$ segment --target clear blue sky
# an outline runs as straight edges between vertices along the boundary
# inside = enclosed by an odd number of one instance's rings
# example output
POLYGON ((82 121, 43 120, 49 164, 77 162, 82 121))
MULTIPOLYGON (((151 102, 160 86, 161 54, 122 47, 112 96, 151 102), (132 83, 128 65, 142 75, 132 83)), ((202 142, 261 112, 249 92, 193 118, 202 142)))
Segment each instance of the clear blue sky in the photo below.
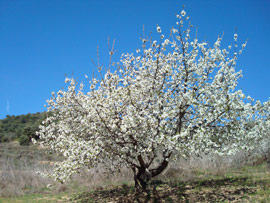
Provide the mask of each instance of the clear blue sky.
POLYGON ((8 115, 15 115, 40 112, 45 110, 44 106, 52 91, 56 91, 65 86, 64 82, 65 74, 74 76, 80 79, 85 74, 91 75, 95 68, 90 59, 96 60, 96 48, 99 44, 100 52, 100 62, 106 64, 108 60, 108 46, 107 41, 108 37, 116 40, 116 47, 117 53, 113 61, 118 61, 121 52, 133 52, 140 47, 140 36, 144 25, 146 34, 156 31, 156 25, 159 24, 164 31, 175 25, 176 20, 175 15, 179 13, 184 5, 187 12, 191 17, 192 24, 198 29, 199 39, 213 43, 218 35, 224 34, 223 46, 233 43, 233 35, 236 29, 239 36, 239 42, 243 42, 248 39, 248 45, 238 61, 238 69, 242 69, 244 75, 238 86, 249 96, 266 102, 270 95, 270 0, 264 0, 129 0, 90 0, 86 1, 78 0, 42 0, 0 0, 0 119, 8 115))

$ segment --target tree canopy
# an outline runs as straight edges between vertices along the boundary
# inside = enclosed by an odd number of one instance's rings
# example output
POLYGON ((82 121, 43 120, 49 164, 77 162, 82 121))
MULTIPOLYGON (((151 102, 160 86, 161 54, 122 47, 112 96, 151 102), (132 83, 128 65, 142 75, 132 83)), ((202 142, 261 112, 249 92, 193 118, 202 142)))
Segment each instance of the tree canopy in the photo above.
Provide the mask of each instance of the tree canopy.
POLYGON ((133 53, 123 54, 118 63, 113 63, 103 76, 90 79, 86 76, 89 84, 78 83, 74 78, 66 78, 65 82, 68 83, 68 89, 52 93, 52 98, 48 100, 48 111, 53 111, 53 115, 48 117, 40 127, 38 134, 41 139, 38 143, 42 146, 63 154, 67 159, 62 163, 58 163, 54 173, 48 175, 54 178, 63 181, 82 168, 89 167, 94 167, 103 162, 110 162, 113 170, 123 166, 130 167, 134 173, 135 186, 145 188, 147 183, 151 178, 160 174, 167 166, 170 160, 179 156, 186 157, 192 154, 209 153, 229 154, 243 148, 252 149, 265 133, 269 124, 269 111, 270 101, 263 103, 246 96, 242 91, 237 88, 237 82, 242 75, 241 71, 236 71, 236 62, 246 45, 246 41, 238 51, 237 41, 238 35, 234 34, 234 45, 223 49, 221 45, 222 38, 218 37, 213 46, 205 42, 199 42, 196 36, 191 38, 191 25, 185 11, 177 16, 177 28, 172 28, 169 36, 165 38, 160 26, 157 26, 158 40, 142 38, 142 48, 133 53), (84 87, 89 85, 89 89, 84 87))

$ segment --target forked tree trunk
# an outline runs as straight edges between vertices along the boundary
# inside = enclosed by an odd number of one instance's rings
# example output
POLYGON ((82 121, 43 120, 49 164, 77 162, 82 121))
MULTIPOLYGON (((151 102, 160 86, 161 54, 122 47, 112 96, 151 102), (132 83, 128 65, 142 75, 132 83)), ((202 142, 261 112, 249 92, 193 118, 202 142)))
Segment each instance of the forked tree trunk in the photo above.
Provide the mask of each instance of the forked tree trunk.
POLYGON ((147 168, 143 167, 142 166, 139 170, 135 171, 134 175, 135 187, 138 192, 141 188, 144 191, 146 191, 146 187, 148 182, 149 182, 151 178, 151 174, 149 170, 147 168))
POLYGON ((134 176, 135 185, 136 191, 141 191, 141 189, 144 191, 146 191, 146 188, 148 183, 151 179, 152 178, 159 175, 168 165, 168 161, 169 160, 165 159, 160 163, 160 165, 153 169, 149 170, 147 167, 143 166, 142 166, 138 169, 133 168, 134 176))

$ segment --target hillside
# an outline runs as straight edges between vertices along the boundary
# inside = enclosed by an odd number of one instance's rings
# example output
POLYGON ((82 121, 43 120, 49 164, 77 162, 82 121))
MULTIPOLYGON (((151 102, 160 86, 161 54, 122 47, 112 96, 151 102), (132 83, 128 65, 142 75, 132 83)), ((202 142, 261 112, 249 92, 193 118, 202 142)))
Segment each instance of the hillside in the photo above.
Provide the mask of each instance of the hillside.
POLYGON ((35 133, 38 129, 38 127, 41 123, 46 117, 46 113, 45 112, 41 113, 38 112, 33 114, 29 113, 30 114, 16 116, 12 115, 11 116, 9 115, 5 118, 0 120, 0 143, 13 141, 14 140, 19 140, 20 144, 23 145, 28 145, 31 138, 36 136, 35 133))

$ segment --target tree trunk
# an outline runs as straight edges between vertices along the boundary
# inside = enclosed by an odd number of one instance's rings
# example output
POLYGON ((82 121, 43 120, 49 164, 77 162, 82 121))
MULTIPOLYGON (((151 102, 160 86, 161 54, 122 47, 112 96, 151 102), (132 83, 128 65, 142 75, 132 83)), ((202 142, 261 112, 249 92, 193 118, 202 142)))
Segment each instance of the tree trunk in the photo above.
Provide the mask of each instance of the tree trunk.
POLYGON ((270 169, 270 147, 267 151, 266 157, 267 165, 268 169, 270 169))
POLYGON ((136 191, 140 191, 141 189, 144 191, 146 191, 147 184, 153 177, 157 176, 164 171, 164 170, 168 165, 168 161, 166 157, 160 164, 160 165, 155 168, 150 170, 144 166, 141 166, 139 169, 133 168, 135 185, 136 191))
POLYGON ((145 167, 140 167, 139 170, 135 171, 134 175, 135 187, 138 192, 141 188, 144 191, 146 191, 146 187, 148 182, 149 182, 151 178, 151 174, 147 168, 145 167))

